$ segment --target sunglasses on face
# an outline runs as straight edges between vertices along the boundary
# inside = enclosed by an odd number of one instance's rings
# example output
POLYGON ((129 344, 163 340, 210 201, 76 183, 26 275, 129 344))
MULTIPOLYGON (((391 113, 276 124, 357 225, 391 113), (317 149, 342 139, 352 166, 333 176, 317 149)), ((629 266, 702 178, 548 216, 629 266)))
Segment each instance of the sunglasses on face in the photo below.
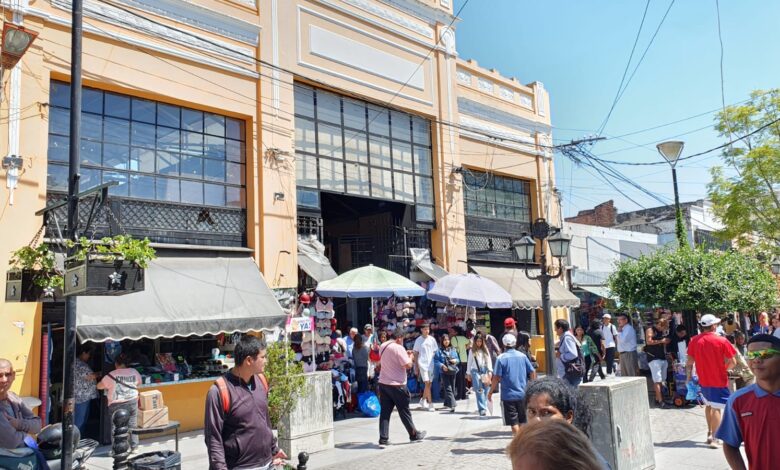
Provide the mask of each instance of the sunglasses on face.
POLYGON ((746 354, 747 359, 751 360, 758 359, 764 360, 776 355, 780 355, 780 350, 772 348, 760 350, 754 351, 747 351, 746 354))

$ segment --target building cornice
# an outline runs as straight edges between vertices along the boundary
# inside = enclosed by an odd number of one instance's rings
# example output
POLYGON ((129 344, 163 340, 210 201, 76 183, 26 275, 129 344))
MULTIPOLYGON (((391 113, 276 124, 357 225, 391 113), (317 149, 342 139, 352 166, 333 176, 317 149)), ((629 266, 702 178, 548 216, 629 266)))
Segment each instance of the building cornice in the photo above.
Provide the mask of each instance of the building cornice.
POLYGON ((462 97, 457 97, 458 107, 460 113, 469 115, 479 119, 491 122, 523 132, 531 134, 538 133, 549 134, 553 131, 549 124, 537 122, 478 102, 462 97))
POLYGON ((319 0, 323 3, 332 7, 343 10, 337 3, 343 3, 349 5, 386 20, 409 31, 419 34, 430 39, 434 38, 434 30, 429 26, 410 19, 390 8, 383 7, 374 0, 319 0))
POLYGON ((548 158, 550 157, 546 153, 537 149, 536 143, 533 138, 527 135, 516 133, 499 128, 467 116, 461 115, 459 121, 459 134, 464 137, 488 143, 492 145, 519 151, 532 155, 548 158))
POLYGON ((440 23, 448 25, 457 23, 458 19, 452 14, 443 10, 417 0, 378 0, 381 2, 387 4, 412 15, 425 21, 432 26, 440 23))

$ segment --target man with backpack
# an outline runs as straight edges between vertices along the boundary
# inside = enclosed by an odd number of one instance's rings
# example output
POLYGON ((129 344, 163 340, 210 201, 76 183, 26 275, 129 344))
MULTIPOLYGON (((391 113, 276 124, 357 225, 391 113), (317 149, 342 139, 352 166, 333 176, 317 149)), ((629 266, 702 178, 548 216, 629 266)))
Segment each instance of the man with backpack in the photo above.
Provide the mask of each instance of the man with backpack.
POLYGON ((206 446, 209 454, 210 470, 267 470, 281 464, 288 457, 278 446, 272 432, 268 406, 268 384, 263 374, 266 362, 266 343, 253 336, 245 336, 236 344, 234 352, 235 366, 212 385, 207 395, 204 431, 206 446))

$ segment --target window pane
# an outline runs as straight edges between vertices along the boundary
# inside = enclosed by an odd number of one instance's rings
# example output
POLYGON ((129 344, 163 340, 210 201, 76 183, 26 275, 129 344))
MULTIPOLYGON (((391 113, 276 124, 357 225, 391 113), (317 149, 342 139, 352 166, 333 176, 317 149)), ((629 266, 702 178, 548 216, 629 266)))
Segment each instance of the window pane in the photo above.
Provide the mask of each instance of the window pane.
POLYGON ((366 126, 366 107, 364 103, 350 100, 345 98, 343 102, 344 108, 344 126, 365 132, 366 126))
POLYGON ((385 108, 381 108, 369 105, 367 108, 368 110, 368 123, 370 133, 385 136, 389 136, 389 111, 385 108))
POLYGON ((85 113, 82 113, 81 132, 81 137, 96 140, 102 140, 102 116, 85 113))
POLYGON ((157 104, 157 124, 165 126, 179 128, 181 123, 180 120, 180 107, 159 103, 157 104))
POLYGON ((341 101, 339 96, 334 94, 318 90, 316 94, 317 110, 317 119, 320 121, 324 121, 341 125, 341 101))
POLYGON ((125 145, 105 144, 103 147, 103 166, 120 170, 127 170, 129 162, 129 147, 125 145))
POLYGON ((245 141, 245 131, 246 125, 245 121, 237 119, 231 118, 226 118, 226 137, 237 140, 245 141))
POLYGON ((421 174, 428 175, 432 175, 432 166, 431 153, 430 149, 425 148, 416 146, 414 148, 414 156, 415 172, 421 174))
POLYGON ((390 168, 391 164, 391 160, 389 140, 386 138, 371 136, 369 146, 371 166, 390 168))
POLYGON ((412 174, 398 173, 394 173, 395 199, 397 200, 409 202, 414 202, 414 178, 412 174))
POLYGON ((92 188, 97 186, 101 184, 101 175, 102 171, 97 169, 82 168, 80 174, 81 172, 80 185, 80 191, 84 191, 92 188))
POLYGON ((156 129, 154 125, 134 122, 132 123, 131 142, 133 146, 141 147, 154 148, 156 143, 156 129))
POLYGON ((183 180, 181 182, 181 203, 199 204, 203 204, 203 183, 183 180))
POLYGON ((375 197, 388 199, 392 199, 393 195, 392 186, 392 173, 388 170, 384 170, 376 168, 371 168, 371 180, 372 196, 375 197))
POLYGON ((417 117, 413 117, 412 119, 413 139, 415 144, 429 146, 431 142, 430 139, 430 124, 427 120, 417 117))
POLYGON ((48 164, 47 169, 47 189, 51 190, 68 191, 68 166, 52 164, 48 164))
POLYGON ((466 200, 465 203, 465 211, 466 215, 476 215, 477 209, 477 204, 475 200, 466 200))
POLYGON ((209 205, 218 206, 224 206, 226 201, 225 196, 225 187, 221 185, 211 184, 205 184, 204 187, 205 204, 209 205))
POLYGON ((408 141, 411 141, 411 123, 410 117, 408 114, 396 111, 391 111, 392 127, 392 138, 408 141))
POLYGON ((181 152, 185 154, 201 156, 203 155, 203 134, 193 132, 189 132, 183 131, 182 136, 181 152))
POLYGON ((181 161, 180 167, 181 171, 181 176, 186 177, 200 179, 203 177, 203 159, 199 157, 189 156, 183 155, 181 161))
POLYGON ((393 140, 393 166, 394 170, 401 170, 411 172, 413 171, 412 162, 412 153, 411 144, 400 142, 393 140))
POLYGON ((347 193, 358 195, 369 196, 370 194, 369 181, 369 171, 367 166, 351 163, 347 163, 346 168, 346 189, 347 193))
POLYGON ((158 151, 157 154, 157 173, 167 175, 179 175, 180 156, 174 153, 158 151))
POLYGON ((316 153, 316 148, 315 127, 314 122, 299 118, 295 118, 295 146, 297 150, 313 153, 316 153))
POLYGON ((317 158, 313 156, 303 154, 297 156, 295 161, 296 167, 296 182, 298 186, 302 186, 314 188, 318 188, 317 167, 317 158))
POLYGON ((147 176, 131 174, 129 177, 129 194, 131 197, 147 199, 155 199, 155 178, 152 176, 147 176))
POLYGON ((301 188, 297 188, 296 193, 297 201, 297 205, 303 207, 319 208, 320 204, 319 196, 319 192, 315 190, 309 190, 301 188))
MULTIPOLYGON (((130 170, 151 173, 155 173, 155 151, 148 149, 136 148, 132 148, 130 156, 130 170)), ((179 174, 177 170, 175 174, 179 174)))
POLYGON ((203 132, 203 113, 199 111, 188 109, 182 109, 182 128, 188 130, 198 132, 203 132))
POLYGON ((240 208, 244 207, 244 196, 243 198, 244 190, 237 187, 225 187, 226 195, 226 205, 229 207, 236 207, 240 208))
POLYGON ((109 142, 123 144, 128 144, 130 141, 130 121, 108 117, 104 119, 104 141, 109 142))
POLYGON ((225 136, 225 120, 224 116, 208 113, 204 113, 204 132, 211 135, 223 137, 225 136))
POLYGON ((99 90, 84 87, 82 90, 82 112, 87 112, 99 114, 103 114, 103 92, 99 90))
POLYGON ((226 162, 226 182, 230 184, 243 185, 245 180, 244 175, 244 166, 236 163, 226 162))
POLYGON ((207 157, 220 159, 223 160, 225 159, 225 140, 223 137, 219 137, 210 135, 206 135, 204 145, 204 152, 207 157))
POLYGON ((157 141, 156 145, 157 149, 166 151, 179 152, 180 148, 180 130, 158 126, 157 129, 157 141))
POLYGON ((434 204, 433 193, 433 179, 425 177, 415 176, 416 184, 416 202, 423 204, 434 204))
POLYGON ((48 161, 56 161, 69 162, 69 137, 56 136, 52 135, 49 136, 48 157, 48 161))
POLYGON ((295 85, 294 89, 295 111, 294 109, 295 114, 314 118, 314 90, 308 87, 297 85, 295 85))
POLYGON ((128 119, 130 119, 130 98, 126 96, 123 96, 111 93, 105 93, 105 114, 109 116, 118 117, 128 119))
POLYGON ((226 139, 226 147, 225 151, 227 160, 237 162, 243 162, 244 160, 245 144, 242 142, 234 140, 226 139))
POLYGON ((82 140, 80 154, 81 164, 100 166, 102 161, 102 144, 100 143, 86 140, 82 140))
POLYGON ((49 126, 49 132, 52 133, 64 135, 69 135, 69 118, 70 114, 67 109, 51 108, 49 117, 50 121, 49 126))
POLYGON ((368 148, 367 137, 365 133, 353 131, 345 129, 345 157, 347 161, 358 162, 364 164, 368 164, 368 148))
POLYGON ((416 205, 416 219, 419 221, 430 222, 434 222, 434 207, 429 206, 416 205))
POLYGON ((172 202, 180 202, 179 185, 179 180, 170 178, 156 177, 156 199, 158 200, 172 202))
POLYGON ((70 107, 70 85, 67 83, 52 81, 50 85, 50 104, 53 106, 58 106, 68 108, 70 107))
POLYGON ((105 171, 103 175, 103 182, 105 183, 115 181, 119 183, 118 185, 109 188, 109 194, 117 196, 128 196, 128 174, 124 172, 117 172, 105 171))
POLYGON ((340 127, 319 123, 318 126, 318 133, 319 155, 331 158, 343 159, 343 150, 341 130, 340 127))
POLYGON ((344 192, 344 169, 343 162, 341 161, 325 159, 319 159, 320 169, 320 189, 340 192, 344 192))
POLYGON ((155 124, 156 110, 155 102, 136 98, 132 98, 132 120, 155 124))
POLYGON ((206 180, 223 182, 225 179, 225 161, 206 159, 204 162, 204 176, 206 180))

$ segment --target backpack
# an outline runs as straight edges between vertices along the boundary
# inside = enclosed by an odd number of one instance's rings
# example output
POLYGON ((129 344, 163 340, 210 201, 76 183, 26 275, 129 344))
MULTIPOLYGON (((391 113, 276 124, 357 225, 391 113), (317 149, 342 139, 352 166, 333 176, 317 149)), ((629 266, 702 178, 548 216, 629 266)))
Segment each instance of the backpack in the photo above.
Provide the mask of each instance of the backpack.
MULTIPOLYGON (((224 414, 227 415, 231 408, 231 399, 227 388, 227 384, 226 380, 224 376, 221 376, 216 379, 215 384, 217 385, 221 400, 224 414)), ((268 394, 269 386, 266 378, 264 374, 258 374, 257 376, 268 394)))
MULTIPOLYGON (((585 374, 585 368, 584 359, 581 347, 579 343, 572 334, 572 339, 574 340, 577 352, 577 357, 570 361, 564 361, 561 359, 564 365, 564 372, 566 377, 583 377, 585 374)), ((566 335, 561 341, 562 344, 566 335)))

